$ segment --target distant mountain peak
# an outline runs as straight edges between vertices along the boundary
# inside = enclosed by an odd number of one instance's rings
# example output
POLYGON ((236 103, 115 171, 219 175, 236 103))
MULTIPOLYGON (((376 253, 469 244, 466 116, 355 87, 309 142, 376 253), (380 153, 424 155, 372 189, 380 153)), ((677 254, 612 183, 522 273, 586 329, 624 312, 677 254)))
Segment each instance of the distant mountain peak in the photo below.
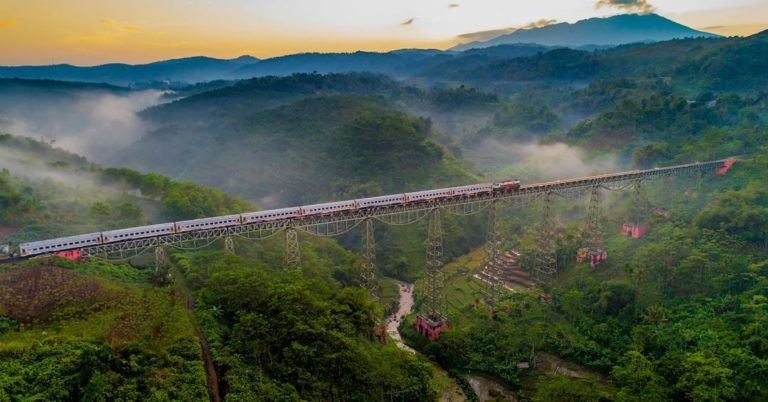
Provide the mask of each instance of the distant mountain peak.
POLYGON ((572 23, 558 23, 545 26, 518 30, 484 41, 477 41, 456 46, 450 50, 460 51, 476 48, 481 48, 505 44, 530 43, 548 46, 555 46, 578 47, 591 45, 602 46, 611 46, 639 42, 655 42, 690 37, 717 37, 718 35, 695 30, 654 13, 647 14, 622 14, 610 17, 599 17, 591 18, 572 23))

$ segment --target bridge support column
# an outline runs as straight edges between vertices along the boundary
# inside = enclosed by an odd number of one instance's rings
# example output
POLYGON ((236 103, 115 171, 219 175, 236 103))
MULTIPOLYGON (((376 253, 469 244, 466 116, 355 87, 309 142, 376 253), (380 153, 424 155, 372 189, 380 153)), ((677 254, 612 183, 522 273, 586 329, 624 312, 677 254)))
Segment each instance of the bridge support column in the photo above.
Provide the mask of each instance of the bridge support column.
POLYGON ((155 247, 155 266, 156 272, 163 268, 167 266, 169 262, 169 257, 166 248, 163 246, 159 245, 155 247))
POLYGON ((538 229, 537 247, 533 272, 534 280, 540 284, 546 284, 557 272, 557 259, 556 238, 556 225, 552 210, 553 196, 553 192, 549 192, 544 195, 542 210, 542 219, 538 229))
POLYGON ((378 301, 379 299, 378 287, 376 277, 376 262, 373 220, 369 218, 363 221, 362 249, 363 253, 363 264, 361 273, 362 285, 368 292, 372 299, 378 301))
POLYGON ((646 234, 651 227, 645 223, 648 212, 648 200, 641 180, 637 180, 633 187, 633 196, 631 213, 628 222, 622 225, 622 234, 634 238, 639 238, 646 234))
POLYGON ((233 239, 231 235, 228 235, 224 237, 224 245, 225 251, 230 253, 235 254, 234 243, 233 239))
POLYGON ((289 226, 285 231, 285 240, 284 257, 286 269, 291 270, 300 270, 301 268, 300 248, 298 238, 298 234, 295 228, 289 226))
POLYGON ((427 270, 424 282, 425 312, 417 317, 416 324, 417 331, 431 340, 437 339, 443 330, 452 326, 447 320, 442 297, 442 291, 444 283, 443 260, 443 236, 440 210, 436 208, 429 212, 427 247, 426 245, 427 263, 427 270))
POLYGON ((489 207, 489 211, 485 250, 486 254, 486 258, 483 271, 487 275, 483 278, 483 291, 487 298, 487 302, 492 305, 498 302, 504 289, 504 284, 501 270, 498 265, 499 263, 498 258, 503 251, 503 239, 498 222, 498 202, 494 200, 489 207))
POLYGON ((604 249, 604 240, 602 228, 602 221, 601 206, 602 198, 601 191, 599 186, 593 186, 591 192, 590 201, 587 219, 587 225, 584 232, 584 239, 587 245, 581 249, 577 255, 577 261, 582 262, 586 261, 593 267, 607 259, 607 253, 604 249))

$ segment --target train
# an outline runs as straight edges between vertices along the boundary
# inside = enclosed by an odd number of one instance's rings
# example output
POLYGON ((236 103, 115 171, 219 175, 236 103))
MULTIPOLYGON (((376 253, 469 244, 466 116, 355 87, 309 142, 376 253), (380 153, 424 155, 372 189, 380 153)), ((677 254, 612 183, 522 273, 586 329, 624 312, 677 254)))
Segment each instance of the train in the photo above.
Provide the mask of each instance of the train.
POLYGON ((438 200, 450 197, 468 196, 505 191, 518 191, 522 183, 518 180, 507 180, 501 182, 471 185, 365 198, 295 207, 244 213, 158 224, 78 235, 19 244, 19 253, 21 257, 28 257, 116 242, 217 228, 224 228, 243 224, 264 223, 306 216, 323 215, 344 211, 373 208, 398 204, 418 203, 438 200))

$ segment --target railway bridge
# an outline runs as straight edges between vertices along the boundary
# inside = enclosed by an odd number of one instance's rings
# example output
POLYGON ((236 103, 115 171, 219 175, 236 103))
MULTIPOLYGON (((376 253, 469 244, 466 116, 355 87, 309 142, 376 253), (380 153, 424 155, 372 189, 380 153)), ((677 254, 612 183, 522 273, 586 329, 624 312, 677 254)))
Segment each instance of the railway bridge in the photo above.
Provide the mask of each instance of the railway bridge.
MULTIPOLYGON (((308 208, 314 212, 263 221, 234 220, 225 226, 195 228, 185 231, 124 240, 116 239, 86 246, 76 245, 57 250, 59 255, 98 258, 122 262, 154 249, 156 266, 167 264, 167 249, 196 249, 209 246, 222 239, 226 250, 234 252, 234 237, 256 240, 282 235, 284 239, 284 256, 286 269, 301 269, 301 256, 298 233, 303 232, 313 236, 334 237, 361 227, 363 258, 361 281, 372 297, 378 298, 374 231, 375 223, 401 226, 427 219, 426 268, 423 311, 417 318, 417 326, 420 332, 434 340, 444 328, 450 326, 441 295, 444 279, 442 268, 444 264, 442 214, 471 215, 487 210, 489 217, 486 244, 486 262, 490 263, 503 253, 503 237, 497 221, 497 210, 501 204, 524 206, 540 202, 543 216, 537 226, 537 248, 531 275, 534 282, 544 286, 558 272, 555 241, 556 223, 551 210, 554 196, 578 196, 589 194, 590 199, 587 220, 582 239, 584 245, 577 258, 594 266, 606 259, 600 220, 602 190, 632 191, 634 195, 633 212, 621 231, 628 235, 639 238, 645 231, 643 207, 643 183, 661 178, 685 175, 697 177, 710 173, 724 175, 736 160, 732 158, 641 170, 637 170, 508 187, 458 194, 447 189, 429 191, 433 196, 415 200, 405 196, 401 201, 384 203, 359 203, 353 200, 333 204, 351 206, 347 208, 308 208)), ((492 270, 482 281, 489 303, 494 303, 504 290, 501 274, 492 270)))

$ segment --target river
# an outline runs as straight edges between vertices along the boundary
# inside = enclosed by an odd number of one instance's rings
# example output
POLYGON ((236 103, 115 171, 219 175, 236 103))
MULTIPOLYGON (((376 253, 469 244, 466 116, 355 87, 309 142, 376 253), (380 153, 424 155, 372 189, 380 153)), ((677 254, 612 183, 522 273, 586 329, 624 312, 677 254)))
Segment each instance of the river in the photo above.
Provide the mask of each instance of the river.
MULTIPOLYGON (((402 338, 399 332, 399 327, 405 316, 411 313, 414 306, 413 284, 402 282, 398 282, 399 290, 399 303, 397 311, 387 318, 387 332, 392 339, 396 342, 396 346, 411 353, 417 354, 416 351, 403 343, 402 338)), ((468 382, 480 401, 486 401, 494 398, 491 394, 495 394, 503 400, 512 401, 516 400, 513 393, 505 386, 495 381, 487 376, 472 375, 467 377, 468 382)), ((440 398, 441 402, 462 402, 467 400, 460 388, 455 385, 449 389, 445 390, 443 394, 440 398)), ((436 366, 439 371, 443 373, 447 378, 448 374, 443 369, 436 366)))
POLYGON ((399 288, 399 301, 398 310, 392 315, 387 318, 387 333, 395 340, 397 347, 415 354, 416 351, 403 343, 402 338, 399 332, 399 327, 403 319, 406 315, 410 314, 413 308, 414 301, 413 296, 413 284, 401 282, 398 282, 399 288))

